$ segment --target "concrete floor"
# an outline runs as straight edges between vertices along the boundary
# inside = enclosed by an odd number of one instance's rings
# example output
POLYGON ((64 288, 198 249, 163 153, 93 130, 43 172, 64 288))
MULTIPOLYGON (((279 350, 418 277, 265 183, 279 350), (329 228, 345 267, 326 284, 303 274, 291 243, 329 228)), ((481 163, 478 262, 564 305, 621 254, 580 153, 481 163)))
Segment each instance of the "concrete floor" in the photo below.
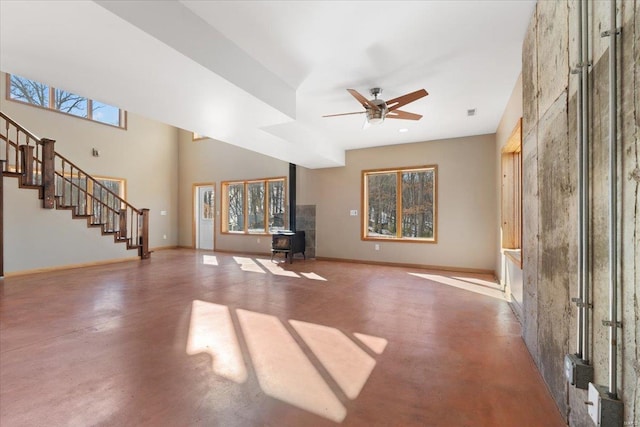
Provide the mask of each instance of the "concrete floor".
POLYGON ((520 337, 520 325, 494 284, 487 277, 403 268, 296 259, 293 264, 261 257, 184 250, 156 251, 150 260, 6 278, 0 284, 0 425, 5 426, 332 426, 561 426, 565 425, 520 337))

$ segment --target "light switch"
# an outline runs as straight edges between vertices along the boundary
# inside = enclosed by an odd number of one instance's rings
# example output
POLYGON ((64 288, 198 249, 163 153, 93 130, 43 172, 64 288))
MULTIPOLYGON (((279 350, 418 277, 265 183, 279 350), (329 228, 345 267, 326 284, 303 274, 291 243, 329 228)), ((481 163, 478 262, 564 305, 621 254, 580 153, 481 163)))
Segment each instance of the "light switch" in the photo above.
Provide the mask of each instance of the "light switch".
POLYGON ((350 210, 350 216, 356 216, 358 215, 358 211, 356 210, 350 210))

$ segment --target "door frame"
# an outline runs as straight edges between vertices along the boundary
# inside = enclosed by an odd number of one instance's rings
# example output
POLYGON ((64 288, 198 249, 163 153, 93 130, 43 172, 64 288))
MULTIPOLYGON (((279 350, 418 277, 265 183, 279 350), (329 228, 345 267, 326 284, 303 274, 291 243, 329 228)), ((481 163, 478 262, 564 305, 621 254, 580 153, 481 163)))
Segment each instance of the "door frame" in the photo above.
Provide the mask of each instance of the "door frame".
POLYGON ((197 240, 196 229, 197 229, 196 222, 199 218, 198 203, 197 204, 198 194, 198 187, 213 187, 214 195, 214 211, 213 222, 214 220, 213 229, 213 249, 215 252, 216 244, 216 225, 218 220, 217 201, 217 190, 215 182, 198 182, 192 184, 192 213, 191 217, 192 219, 192 241, 191 248, 196 249, 197 240))

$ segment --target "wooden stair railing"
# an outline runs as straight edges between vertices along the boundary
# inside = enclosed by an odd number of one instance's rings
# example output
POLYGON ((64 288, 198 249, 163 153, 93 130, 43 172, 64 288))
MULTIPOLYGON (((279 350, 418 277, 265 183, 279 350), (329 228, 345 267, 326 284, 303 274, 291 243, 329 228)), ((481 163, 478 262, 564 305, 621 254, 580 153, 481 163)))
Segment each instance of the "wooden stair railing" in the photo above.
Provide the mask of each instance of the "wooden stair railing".
POLYGON ((150 257, 148 242, 149 228, 149 210, 136 208, 110 189, 63 156, 55 152, 54 147, 55 141, 44 138, 40 139, 0 111, 0 123, 4 120, 4 126, 0 128, 0 144, 5 157, 2 171, 4 175, 18 177, 20 187, 39 189, 39 195, 43 202, 43 208, 48 209, 54 208, 71 210, 73 218, 81 218, 86 219, 88 227, 100 227, 103 235, 113 235, 115 242, 127 243, 127 249, 137 249, 142 260, 150 257))

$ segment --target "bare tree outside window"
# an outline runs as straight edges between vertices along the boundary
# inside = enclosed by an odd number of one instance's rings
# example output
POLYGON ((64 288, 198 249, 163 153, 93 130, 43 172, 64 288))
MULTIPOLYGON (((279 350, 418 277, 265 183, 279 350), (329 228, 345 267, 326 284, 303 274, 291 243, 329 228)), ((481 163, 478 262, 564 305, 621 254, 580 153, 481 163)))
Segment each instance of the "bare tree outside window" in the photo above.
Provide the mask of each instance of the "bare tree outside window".
POLYGON ((433 217, 434 213, 433 194, 433 182, 434 170, 426 171, 414 171, 402 173, 402 236, 416 238, 433 238, 433 217))
POLYGON ((265 198, 265 185, 262 181, 258 183, 249 183, 247 187, 248 191, 248 217, 249 221, 248 226, 248 230, 250 233, 257 232, 265 232, 265 226, 264 220, 265 214, 264 206, 265 198))
POLYGON ((215 203, 213 191, 208 190, 204 192, 203 197, 202 204, 203 208, 202 213, 202 219, 209 220, 214 219, 214 201, 215 203))
POLYGON ((368 191, 367 195, 368 215, 369 219, 368 224, 368 236, 394 236, 396 233, 396 173, 381 173, 379 174, 372 174, 367 177, 367 187, 368 191))
POLYGON ((268 184, 269 190, 268 194, 269 200, 269 210, 268 214, 269 220, 269 231, 271 232, 285 229, 285 208, 286 204, 285 199, 285 189, 284 180, 280 180, 278 181, 269 181, 268 184))
POLYGON ((240 183, 241 184, 232 184, 228 185, 227 199, 228 203, 228 213, 227 217, 228 221, 227 225, 228 231, 242 231, 244 228, 244 184, 240 183))
POLYGON ((88 117, 87 104, 87 99, 69 92, 59 89, 55 89, 54 104, 54 109, 73 115, 86 118, 88 117))
POLYGON ((47 108, 49 107, 50 89, 48 85, 21 77, 14 75, 10 75, 10 98, 16 100, 28 103, 47 108))

